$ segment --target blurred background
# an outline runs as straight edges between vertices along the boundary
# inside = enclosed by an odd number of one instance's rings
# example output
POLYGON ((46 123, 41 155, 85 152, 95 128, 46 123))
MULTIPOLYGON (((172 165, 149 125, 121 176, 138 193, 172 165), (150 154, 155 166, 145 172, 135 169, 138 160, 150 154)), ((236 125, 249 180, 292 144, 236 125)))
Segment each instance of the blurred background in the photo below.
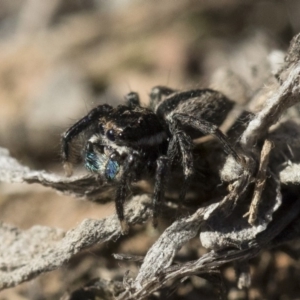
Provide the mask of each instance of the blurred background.
MULTIPOLYGON (((209 86, 217 88, 238 102, 245 103, 262 85, 269 75, 269 62, 275 54, 281 55, 294 35, 300 31, 300 1, 294 0, 279 1, 227 0, 170 1, 114 0, 0 0, 0 146, 8 148, 14 157, 34 169, 44 169, 62 174, 60 163, 60 134, 93 107, 102 103, 118 104, 122 102, 125 94, 131 91, 139 92, 143 103, 147 104, 150 88, 156 85, 166 85, 179 89, 199 88, 209 86), (228 76, 239 75, 234 78, 243 82, 243 89, 228 88, 228 76)), ((99 206, 93 203, 80 202, 47 189, 35 186, 0 184, 0 220, 25 229, 37 224, 70 229, 86 217, 99 218, 113 211, 115 205, 99 206)), ((75 259, 62 270, 52 272, 30 282, 0 293, 0 299, 58 299, 92 278, 102 276, 110 278, 111 274, 100 270, 103 265, 109 270, 119 265, 103 260, 103 256, 113 248, 115 252, 133 252, 142 256, 157 237, 158 232, 146 237, 142 234, 133 244, 125 241, 90 251, 75 259)), ((299 263, 279 251, 265 254, 255 263, 257 267, 251 299, 293 299, 300 294, 299 285, 299 263)), ((196 299, 201 295, 207 299, 218 299, 210 286, 200 282, 198 294, 185 294, 184 299, 196 299)), ((234 287, 235 280, 229 267, 225 272, 231 289, 230 299, 244 299, 234 287)))

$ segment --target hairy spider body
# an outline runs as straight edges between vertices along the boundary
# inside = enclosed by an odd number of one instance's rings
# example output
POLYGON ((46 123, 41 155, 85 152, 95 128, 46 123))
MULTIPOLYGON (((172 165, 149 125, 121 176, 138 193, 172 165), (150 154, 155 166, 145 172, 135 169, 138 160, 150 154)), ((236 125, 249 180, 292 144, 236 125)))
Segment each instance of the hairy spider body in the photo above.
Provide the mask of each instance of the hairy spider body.
POLYGON ((138 94, 133 92, 129 93, 125 98, 128 105, 120 105, 114 108, 107 104, 101 105, 93 109, 84 117, 67 130, 62 136, 62 155, 66 169, 70 172, 69 153, 69 143, 82 132, 89 130, 90 134, 86 140, 83 153, 86 168, 92 172, 100 175, 108 180, 117 183, 115 203, 117 214, 125 232, 126 224, 124 216, 124 202, 126 198, 130 182, 139 180, 146 174, 154 174, 155 181, 153 199, 153 222, 156 226, 159 205, 164 196, 164 189, 168 172, 177 154, 181 155, 181 162, 183 169, 185 183, 180 194, 180 201, 183 201, 193 173, 192 139, 208 134, 214 134, 222 143, 225 150, 239 161, 239 157, 217 126, 223 122, 234 103, 218 92, 208 89, 177 92, 170 88, 157 86, 151 90, 150 97, 150 109, 140 106, 138 94))

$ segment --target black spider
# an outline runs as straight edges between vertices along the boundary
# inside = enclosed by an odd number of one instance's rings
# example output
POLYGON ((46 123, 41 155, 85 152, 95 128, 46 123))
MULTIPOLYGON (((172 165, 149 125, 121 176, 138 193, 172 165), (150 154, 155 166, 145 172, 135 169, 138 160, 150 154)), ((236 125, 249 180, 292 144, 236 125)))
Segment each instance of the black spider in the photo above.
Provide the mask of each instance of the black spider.
POLYGON ((159 86, 152 89, 150 96, 150 103, 149 108, 141 107, 138 94, 133 92, 129 93, 126 97, 126 105, 120 105, 114 108, 107 104, 101 105, 93 109, 85 116, 68 129, 62 136, 62 154, 66 171, 70 174, 71 166, 69 159, 69 143, 82 132, 91 132, 85 142, 83 158, 87 169, 106 178, 106 179, 117 183, 115 203, 117 214, 122 226, 123 231, 126 231, 127 225, 124 216, 124 204, 130 182, 140 180, 145 174, 153 174, 155 178, 153 201, 153 222, 156 226, 159 205, 164 195, 164 188, 170 167, 176 155, 180 154, 184 177, 184 183, 180 195, 180 201, 184 200, 193 172, 192 139, 197 138, 204 134, 211 134, 217 137, 223 145, 226 152, 231 155, 238 161, 241 160, 218 127, 225 119, 228 113, 235 104, 219 92, 209 89, 200 89, 178 92, 169 88, 159 86))

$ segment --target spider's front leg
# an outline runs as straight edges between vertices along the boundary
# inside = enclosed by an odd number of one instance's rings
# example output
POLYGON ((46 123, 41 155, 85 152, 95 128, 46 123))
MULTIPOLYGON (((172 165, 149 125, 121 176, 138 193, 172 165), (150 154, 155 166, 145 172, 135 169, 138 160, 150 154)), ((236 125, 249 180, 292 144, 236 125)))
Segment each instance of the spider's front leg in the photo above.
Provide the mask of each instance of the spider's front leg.
POLYGON ((100 105, 93 109, 84 117, 78 121, 66 131, 62 134, 61 140, 62 150, 62 155, 64 168, 67 175, 67 176, 71 176, 72 172, 72 165, 69 161, 70 152, 69 145, 72 140, 91 125, 94 122, 102 116, 108 115, 112 110, 112 106, 105 104, 104 105, 100 105))
MULTIPOLYGON (((132 175, 138 167, 138 165, 134 163, 139 160, 139 157, 134 154, 129 154, 125 162, 123 168, 123 173, 119 182, 116 192, 115 202, 117 215, 120 222, 123 234, 126 234, 128 231, 128 225, 125 218, 124 213, 124 203, 126 199, 128 192, 128 187, 132 179, 132 175)), ((159 214, 160 206, 164 196, 165 187, 168 169, 168 160, 167 156, 163 155, 157 159, 156 164, 155 182, 154 191, 152 202, 153 206, 153 226, 156 227, 157 225, 157 218, 159 214)))
POLYGON ((123 168, 123 173, 122 175, 119 183, 116 190, 115 201, 117 215, 121 225, 122 234, 126 234, 128 231, 128 225, 124 215, 124 203, 126 199, 128 191, 128 187, 131 181, 132 168, 134 167, 134 163, 136 158, 134 154, 129 154, 126 159, 123 168))

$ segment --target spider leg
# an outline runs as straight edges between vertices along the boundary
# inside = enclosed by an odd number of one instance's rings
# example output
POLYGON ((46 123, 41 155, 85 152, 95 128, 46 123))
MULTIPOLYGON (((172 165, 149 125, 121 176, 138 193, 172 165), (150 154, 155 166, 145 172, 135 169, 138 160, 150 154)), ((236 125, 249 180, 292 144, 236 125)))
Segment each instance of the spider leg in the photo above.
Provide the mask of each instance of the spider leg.
POLYGON ((156 86, 152 88, 150 94, 149 93, 150 98, 149 107, 154 111, 157 105, 157 104, 161 102, 163 98, 168 96, 173 93, 177 91, 168 87, 162 86, 156 86))
POLYGON ((233 156, 233 157, 239 164, 243 165, 243 163, 242 159, 237 153, 233 147, 230 143, 228 139, 220 130, 217 126, 209 122, 202 119, 198 119, 194 117, 184 114, 176 113, 172 115, 173 119, 178 121, 183 125, 185 125, 193 128, 200 131, 205 134, 210 134, 215 136, 222 144, 226 153, 233 156))
POLYGON ((181 153, 182 157, 182 162, 184 174, 184 184, 181 189, 179 197, 179 210, 181 205, 184 202, 186 194, 190 184, 194 171, 193 147, 193 143, 191 138, 185 133, 182 130, 178 135, 178 140, 181 153))
POLYGON ((179 144, 177 139, 175 135, 173 133, 173 137, 170 140, 168 147, 167 156, 169 160, 169 165, 172 166, 175 159, 178 156, 179 152, 179 144))
POLYGON ((181 189, 179 197, 179 210, 182 203, 184 202, 186 194, 192 178, 194 170, 193 157, 193 144, 192 139, 180 128, 182 127, 180 123, 174 119, 172 122, 171 130, 173 135, 173 137, 169 145, 168 152, 168 157, 173 161, 174 157, 173 157, 177 150, 178 144, 179 146, 182 158, 182 162, 184 177, 184 183, 181 189))
POLYGON ((61 138, 62 142, 61 141, 62 147, 62 156, 65 169, 67 173, 67 175, 71 175, 71 166, 69 162, 68 164, 69 156, 69 144, 72 140, 74 138, 87 128, 96 120, 100 117, 103 116, 107 115, 112 109, 113 108, 109 105, 105 104, 97 107, 93 109, 84 117, 78 121, 66 131, 63 133, 61 138))
POLYGON ((156 168, 155 181, 153 200, 153 226, 157 228, 157 218, 159 214, 160 206, 162 199, 164 196, 164 192, 166 181, 166 175, 168 171, 168 163, 169 161, 167 156, 163 155, 158 158, 156 162, 157 164, 156 168))
POLYGON ((128 190, 128 186, 131 180, 131 176, 130 175, 132 172, 132 168, 134 163, 134 159, 135 159, 133 154, 129 154, 125 161, 123 169, 123 173, 122 175, 119 183, 116 190, 115 201, 117 215, 121 225, 122 233, 125 234, 128 232, 128 225, 125 219, 124 212, 124 203, 126 199, 128 190))
POLYGON ((140 106, 140 101, 138 93, 134 92, 131 92, 126 95, 125 96, 126 105, 132 108, 137 107, 135 106, 140 106))

